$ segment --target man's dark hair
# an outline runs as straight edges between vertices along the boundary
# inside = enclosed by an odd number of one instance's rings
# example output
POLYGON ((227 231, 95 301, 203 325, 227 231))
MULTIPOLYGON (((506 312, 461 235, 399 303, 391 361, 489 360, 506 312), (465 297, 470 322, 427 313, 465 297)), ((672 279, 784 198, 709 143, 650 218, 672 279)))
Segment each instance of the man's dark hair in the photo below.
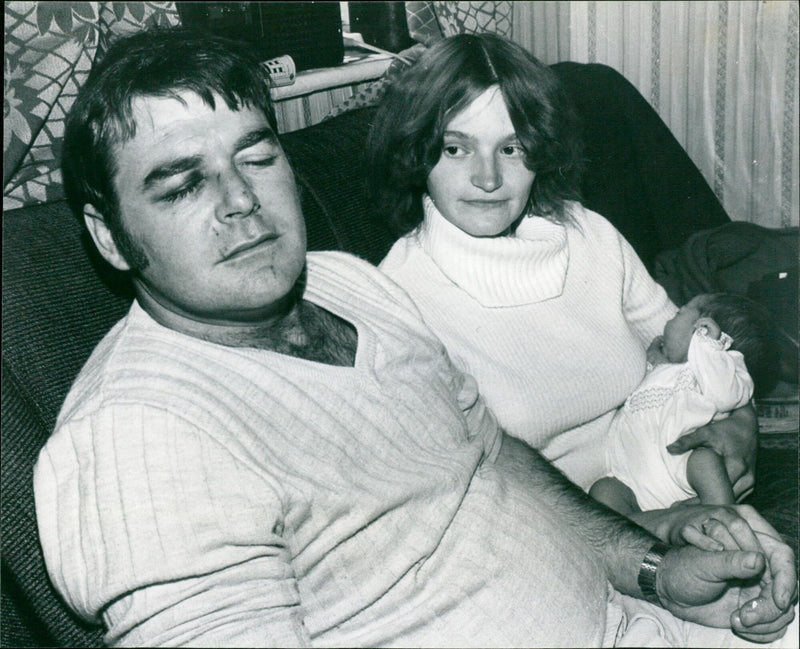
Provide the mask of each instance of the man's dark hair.
POLYGON ((525 166, 536 173, 527 207, 533 213, 563 222, 570 221, 566 201, 580 199, 579 187, 583 160, 575 114, 555 74, 519 45, 491 33, 457 35, 437 42, 388 87, 374 121, 367 147, 371 183, 379 214, 388 220, 396 235, 403 236, 423 220, 422 200, 428 176, 440 158, 444 132, 449 121, 492 85, 499 86, 517 136, 525 151, 525 166))
POLYGON ((135 135, 136 125, 132 116, 132 100, 141 96, 178 98, 179 93, 189 91, 196 93, 210 107, 215 108, 214 94, 220 96, 232 111, 246 106, 263 112, 273 130, 277 133, 276 119, 269 92, 270 84, 269 75, 243 44, 180 27, 170 29, 152 29, 119 39, 112 44, 103 58, 95 64, 66 119, 62 163, 64 189, 70 208, 80 217, 86 204, 91 204, 102 214, 120 251, 134 270, 146 266, 146 260, 126 233, 120 220, 119 203, 113 182, 116 171, 115 151, 135 135))
POLYGON ((699 310, 700 317, 712 317, 723 331, 732 337, 733 341, 731 348, 743 354, 745 363, 754 383, 756 396, 764 396, 776 385, 780 362, 778 340, 779 333, 773 322, 774 318, 764 306, 746 297, 724 293, 712 294, 701 303, 699 310))

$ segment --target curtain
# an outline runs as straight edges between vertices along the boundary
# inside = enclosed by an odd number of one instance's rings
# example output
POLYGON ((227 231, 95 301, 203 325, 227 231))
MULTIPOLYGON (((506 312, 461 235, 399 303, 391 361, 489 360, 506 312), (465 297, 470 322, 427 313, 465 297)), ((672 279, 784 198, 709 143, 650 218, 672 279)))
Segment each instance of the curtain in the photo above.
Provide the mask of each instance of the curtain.
POLYGON ((721 1, 669 2, 513 2, 513 38, 546 63, 567 60, 604 63, 617 69, 638 88, 654 107, 704 175, 733 220, 753 222, 768 227, 798 226, 800 203, 798 192, 798 2, 792 1, 721 1))

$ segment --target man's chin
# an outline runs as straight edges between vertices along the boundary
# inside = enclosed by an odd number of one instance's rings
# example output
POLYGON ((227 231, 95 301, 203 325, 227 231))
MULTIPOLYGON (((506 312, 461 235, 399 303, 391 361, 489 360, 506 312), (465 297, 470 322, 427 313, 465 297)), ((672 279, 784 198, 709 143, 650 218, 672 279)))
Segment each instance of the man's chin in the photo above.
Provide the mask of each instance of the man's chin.
POLYGON ((304 263, 299 275, 295 281, 284 295, 265 299, 270 301, 263 305, 255 305, 251 308, 238 311, 234 309, 227 312, 224 319, 234 322, 256 324, 275 319, 288 314, 303 300, 307 283, 307 267, 304 263))

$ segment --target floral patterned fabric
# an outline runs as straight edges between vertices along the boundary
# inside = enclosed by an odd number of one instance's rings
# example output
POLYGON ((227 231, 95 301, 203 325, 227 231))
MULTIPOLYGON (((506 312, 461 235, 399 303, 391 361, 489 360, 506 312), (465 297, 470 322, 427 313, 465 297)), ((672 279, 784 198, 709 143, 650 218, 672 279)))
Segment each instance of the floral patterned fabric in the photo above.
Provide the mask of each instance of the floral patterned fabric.
MULTIPOLYGON (((507 1, 458 2, 450 1, 406 1, 406 18, 410 36, 418 43, 400 53, 406 60, 415 61, 425 49, 442 38, 462 33, 473 33, 492 32, 510 38, 513 20, 512 3, 507 1)), ((379 102, 384 90, 394 76, 407 66, 400 60, 394 60, 383 78, 375 81, 359 92, 333 108, 326 118, 330 118, 353 109, 375 105, 379 102)))
POLYGON ((461 33, 470 33, 493 32, 510 38, 512 25, 512 3, 507 1, 493 2, 459 2, 448 1, 444 2, 433 2, 435 14, 443 35, 447 37, 461 33))
POLYGON ((3 210, 62 198, 59 162, 65 117, 98 52, 102 52, 111 38, 152 25, 168 26, 179 23, 175 2, 5 2, 5 13, 3 210))

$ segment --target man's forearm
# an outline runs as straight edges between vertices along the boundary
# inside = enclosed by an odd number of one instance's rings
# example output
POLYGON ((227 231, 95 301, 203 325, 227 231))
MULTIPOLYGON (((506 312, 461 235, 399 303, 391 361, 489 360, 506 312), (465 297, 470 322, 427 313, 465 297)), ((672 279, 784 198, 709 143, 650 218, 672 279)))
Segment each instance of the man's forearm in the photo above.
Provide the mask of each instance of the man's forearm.
POLYGON ((593 500, 536 451, 517 439, 506 435, 497 461, 499 466, 506 467, 518 473, 527 473, 533 488, 533 493, 556 512, 578 536, 584 539, 590 551, 594 552, 600 562, 604 565, 608 579, 618 591, 634 596, 641 596, 637 580, 642 559, 650 548, 658 539, 635 523, 593 500))

